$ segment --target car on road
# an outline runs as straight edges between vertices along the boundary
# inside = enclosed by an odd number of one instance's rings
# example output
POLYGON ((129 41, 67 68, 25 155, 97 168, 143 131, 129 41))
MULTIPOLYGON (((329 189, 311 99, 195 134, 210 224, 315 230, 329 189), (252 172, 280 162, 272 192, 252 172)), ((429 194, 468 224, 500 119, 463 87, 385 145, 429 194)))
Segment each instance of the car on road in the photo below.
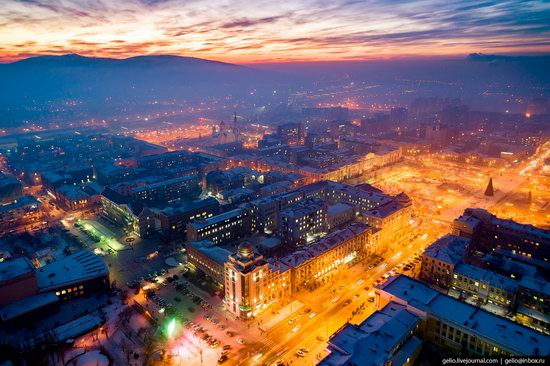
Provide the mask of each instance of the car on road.
POLYGON ((222 354, 218 359, 218 364, 221 364, 228 360, 228 358, 226 354, 222 354))
POLYGON ((351 304, 352 300, 351 302, 351 299, 349 299, 345 301, 343 305, 343 306, 347 306, 347 305, 351 304))
POLYGON ((300 347, 300 348, 299 350, 305 353, 309 352, 309 348, 305 347, 300 347))
POLYGON ((293 328, 292 331, 294 333, 295 333, 300 329, 301 325, 299 324, 293 328))
POLYGON ((317 314, 314 312, 312 312, 309 316, 310 319, 316 316, 317 314))
POLYGON ((235 333, 231 331, 228 331, 226 332, 227 336, 232 337, 236 336, 235 335, 235 333))
POLYGON ((306 355, 305 353, 300 350, 296 351, 296 356, 301 357, 305 357, 306 355))
POLYGON ((239 337, 239 338, 236 339, 236 342, 242 345, 245 343, 244 339, 239 337))
POLYGON ((334 303, 337 302, 340 298, 341 297, 336 297, 332 299, 332 303, 333 301, 334 303))
POLYGON ((291 318, 288 322, 289 325, 293 324, 296 320, 295 318, 291 318))
POLYGON ((273 364, 273 366, 284 366, 286 365, 284 361, 281 359, 276 360, 273 364))
POLYGON ((225 345, 221 348, 224 350, 228 350, 231 349, 231 346, 229 345, 225 345))

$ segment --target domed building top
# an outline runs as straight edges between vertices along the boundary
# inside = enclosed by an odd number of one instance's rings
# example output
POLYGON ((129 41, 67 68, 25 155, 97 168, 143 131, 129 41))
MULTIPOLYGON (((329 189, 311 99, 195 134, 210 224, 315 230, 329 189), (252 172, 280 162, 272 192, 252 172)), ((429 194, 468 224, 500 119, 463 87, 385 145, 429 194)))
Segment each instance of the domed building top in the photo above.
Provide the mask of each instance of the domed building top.
POLYGON ((405 206, 411 204, 412 200, 410 198, 406 193, 402 192, 395 196, 395 197, 398 203, 399 203, 405 206))
POLYGON ((248 242, 246 241, 244 242, 243 242, 239 245, 237 250, 237 254, 239 258, 253 258, 254 256, 254 249, 252 245, 248 242))

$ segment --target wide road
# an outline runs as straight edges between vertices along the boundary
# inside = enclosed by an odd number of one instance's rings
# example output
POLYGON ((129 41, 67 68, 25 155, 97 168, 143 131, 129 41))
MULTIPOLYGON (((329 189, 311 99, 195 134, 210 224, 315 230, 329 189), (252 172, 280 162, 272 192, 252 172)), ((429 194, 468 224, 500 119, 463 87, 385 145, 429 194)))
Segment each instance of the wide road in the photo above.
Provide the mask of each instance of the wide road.
POLYGON ((375 281, 388 272, 395 266, 406 261, 421 253, 423 247, 434 239, 424 236, 417 239, 396 254, 392 254, 383 262, 374 268, 368 269, 370 261, 366 260, 341 273, 334 283, 323 286, 311 292, 305 291, 297 294, 296 298, 306 306, 297 311, 269 330, 266 337, 262 342, 264 346, 254 350, 254 354, 239 363, 245 365, 256 365, 271 364, 279 359, 294 364, 314 364, 318 361, 317 357, 326 347, 326 339, 350 320, 355 323, 359 323, 374 312, 374 303, 367 300, 368 294, 372 291, 375 281), (296 352, 300 347, 305 347, 310 350, 305 357, 297 357, 296 352), (353 317, 352 312, 360 306, 364 304, 363 312, 353 317), (309 313, 300 315, 305 308, 313 309, 309 313), (291 319, 296 319, 292 324, 287 323, 291 319), (338 293, 332 294, 333 289, 338 293), (346 305, 347 300, 351 302, 346 305))

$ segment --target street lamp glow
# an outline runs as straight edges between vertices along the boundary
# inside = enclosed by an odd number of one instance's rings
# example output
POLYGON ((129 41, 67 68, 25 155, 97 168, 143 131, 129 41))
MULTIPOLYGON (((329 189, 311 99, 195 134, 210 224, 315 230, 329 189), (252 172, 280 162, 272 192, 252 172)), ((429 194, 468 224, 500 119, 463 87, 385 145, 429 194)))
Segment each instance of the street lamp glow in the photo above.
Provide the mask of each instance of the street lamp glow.
POLYGON ((172 318, 167 327, 167 332, 168 336, 171 336, 175 330, 176 322, 174 318, 172 318))

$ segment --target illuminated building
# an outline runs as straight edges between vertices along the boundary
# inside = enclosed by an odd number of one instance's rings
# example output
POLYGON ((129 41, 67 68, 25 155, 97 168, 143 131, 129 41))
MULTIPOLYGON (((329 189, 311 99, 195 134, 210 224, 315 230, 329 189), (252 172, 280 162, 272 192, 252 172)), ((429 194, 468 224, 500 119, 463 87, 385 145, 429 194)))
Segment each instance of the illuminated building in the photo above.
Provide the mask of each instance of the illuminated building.
POLYGON ((4 205, 0 205, 0 229, 4 230, 13 227, 21 225, 31 224, 38 221, 43 217, 42 208, 42 204, 34 196, 24 196, 9 204, 4 205))
POLYGON ((220 205, 216 199, 211 197, 181 206, 171 206, 164 209, 159 213, 160 225, 162 234, 169 237, 174 238, 179 237, 185 239, 187 223, 199 219, 205 219, 218 214, 220 205))
POLYGON ((192 162, 192 155, 189 151, 183 150, 179 150, 177 151, 172 151, 154 155, 141 157, 142 158, 137 159, 136 163, 139 168, 147 169, 148 172, 169 169, 184 165, 191 164, 192 162))
POLYGON ((218 246, 211 241, 207 240, 188 243, 186 246, 188 257, 188 262, 193 266, 205 274, 213 279, 219 284, 223 286, 225 284, 224 277, 225 272, 224 269, 224 264, 228 259, 231 252, 218 246))
POLYGON ((9 321, 26 316, 30 313, 55 304, 59 301, 67 301, 86 294, 110 289, 109 270, 101 258, 86 250, 81 250, 73 254, 38 268, 32 265, 30 260, 23 258, 18 258, 0 263, 0 304, 0 319, 4 322, 9 321))
POLYGON ((238 208, 233 210, 226 212, 204 219, 199 219, 187 224, 187 241, 191 242, 194 241, 209 240, 219 245, 220 244, 234 242, 243 237, 250 231, 250 219, 249 214, 246 209, 238 208))
POLYGON ((411 225, 413 209, 410 198, 405 193, 401 193, 392 201, 381 205, 375 208, 362 212, 361 214, 365 223, 380 230, 380 247, 387 248, 393 251, 409 237, 412 231, 411 225))
POLYGON ((207 191, 215 195, 222 191, 234 188, 242 188, 256 182, 262 184, 264 177, 261 173, 245 167, 236 167, 226 170, 218 170, 210 172, 206 176, 207 191))
POLYGON ((303 145, 305 136, 303 124, 299 123, 289 123, 278 126, 277 134, 279 139, 281 140, 282 144, 295 145, 303 145))
POLYGON ((244 242, 239 245, 236 253, 229 256, 229 260, 225 264, 225 307, 239 319, 247 320, 264 311, 271 306, 277 304, 281 305, 290 298, 291 291, 290 286, 290 275, 287 268, 283 265, 272 265, 266 261, 262 255, 255 253, 253 248, 248 242, 244 242))
POLYGON ((482 209, 475 209, 469 208, 464 211, 464 214, 453 222, 453 233, 460 236, 471 238, 475 249, 489 253, 489 251, 504 257, 508 257, 534 265, 542 269, 547 268, 550 258, 550 231, 538 228, 532 225, 520 224, 512 220, 501 219, 482 209))
POLYGON ((327 205, 323 200, 316 198, 311 198, 297 203, 280 212, 277 230, 278 234, 288 243, 292 244, 299 247, 304 246, 313 240, 315 236, 328 230, 327 209, 327 205))
POLYGON ((154 183, 141 187, 134 188, 132 191, 132 198, 137 201, 147 204, 153 204, 164 203, 178 199, 195 197, 199 195, 201 191, 199 184, 199 180, 197 176, 184 176, 154 183))
POLYGON ((329 234, 306 247, 295 251, 291 254, 278 260, 291 268, 292 282, 292 293, 297 292, 314 285, 319 284, 324 284, 331 280, 342 268, 347 268, 361 260, 369 254, 374 252, 375 245, 374 238, 371 234, 373 229, 367 225, 362 223, 354 223, 346 227, 329 234))
POLYGON ((252 232, 262 232, 271 233, 278 227, 279 212, 289 207, 293 204, 303 199, 303 195, 297 191, 287 191, 271 196, 254 200, 247 204, 251 219, 251 228, 252 232))
POLYGON ((393 202, 394 198, 386 194, 380 190, 367 184, 355 186, 339 183, 332 181, 323 181, 305 186, 299 189, 303 193, 305 198, 316 197, 320 198, 331 204, 342 202, 343 203, 355 205, 360 212, 376 208, 383 204, 393 202))
POLYGON ((58 187, 57 192, 56 199, 62 206, 72 210, 84 209, 96 204, 99 203, 99 196, 92 196, 88 194, 81 189, 74 186, 66 185, 58 187))
POLYGON ((420 278, 425 281, 441 288, 448 289, 452 284, 453 280, 452 276, 456 265, 465 258, 469 243, 468 239, 449 234, 437 240, 425 249, 422 255, 422 260, 420 278))
POLYGON ((424 341, 430 342, 448 352, 459 353, 464 356, 542 356, 550 354, 550 337, 537 332, 531 329, 458 300, 432 289, 426 284, 403 275, 395 277, 390 277, 387 282, 378 286, 375 291, 375 304, 377 309, 381 309, 391 302, 406 306, 407 310, 419 316, 421 320, 418 337, 424 341))
POLYGON ((516 321, 543 332, 550 334, 550 317, 547 315, 550 314, 550 283, 544 279, 530 276, 524 276, 519 283, 519 291, 517 295, 516 312, 516 321))
POLYGON ((339 182, 350 178, 359 176, 371 170, 374 166, 374 156, 369 154, 364 156, 355 155, 342 157, 341 161, 325 168, 319 168, 303 165, 299 165, 285 162, 271 158, 265 158, 258 160, 257 165, 258 169, 262 171, 279 171, 285 173, 294 173, 304 176, 306 181, 311 183, 314 182, 328 180, 339 182))
POLYGON ((156 231, 154 213, 148 208, 138 202, 132 201, 129 197, 121 195, 107 187, 101 194, 102 215, 109 220, 119 225, 123 228, 141 237, 146 237, 156 231))
POLYGON ((501 306, 508 310, 514 306, 519 285, 517 281, 481 268, 465 263, 460 263, 455 266, 453 275, 452 289, 458 291, 461 297, 470 296, 476 301, 483 303, 489 302, 501 306))

